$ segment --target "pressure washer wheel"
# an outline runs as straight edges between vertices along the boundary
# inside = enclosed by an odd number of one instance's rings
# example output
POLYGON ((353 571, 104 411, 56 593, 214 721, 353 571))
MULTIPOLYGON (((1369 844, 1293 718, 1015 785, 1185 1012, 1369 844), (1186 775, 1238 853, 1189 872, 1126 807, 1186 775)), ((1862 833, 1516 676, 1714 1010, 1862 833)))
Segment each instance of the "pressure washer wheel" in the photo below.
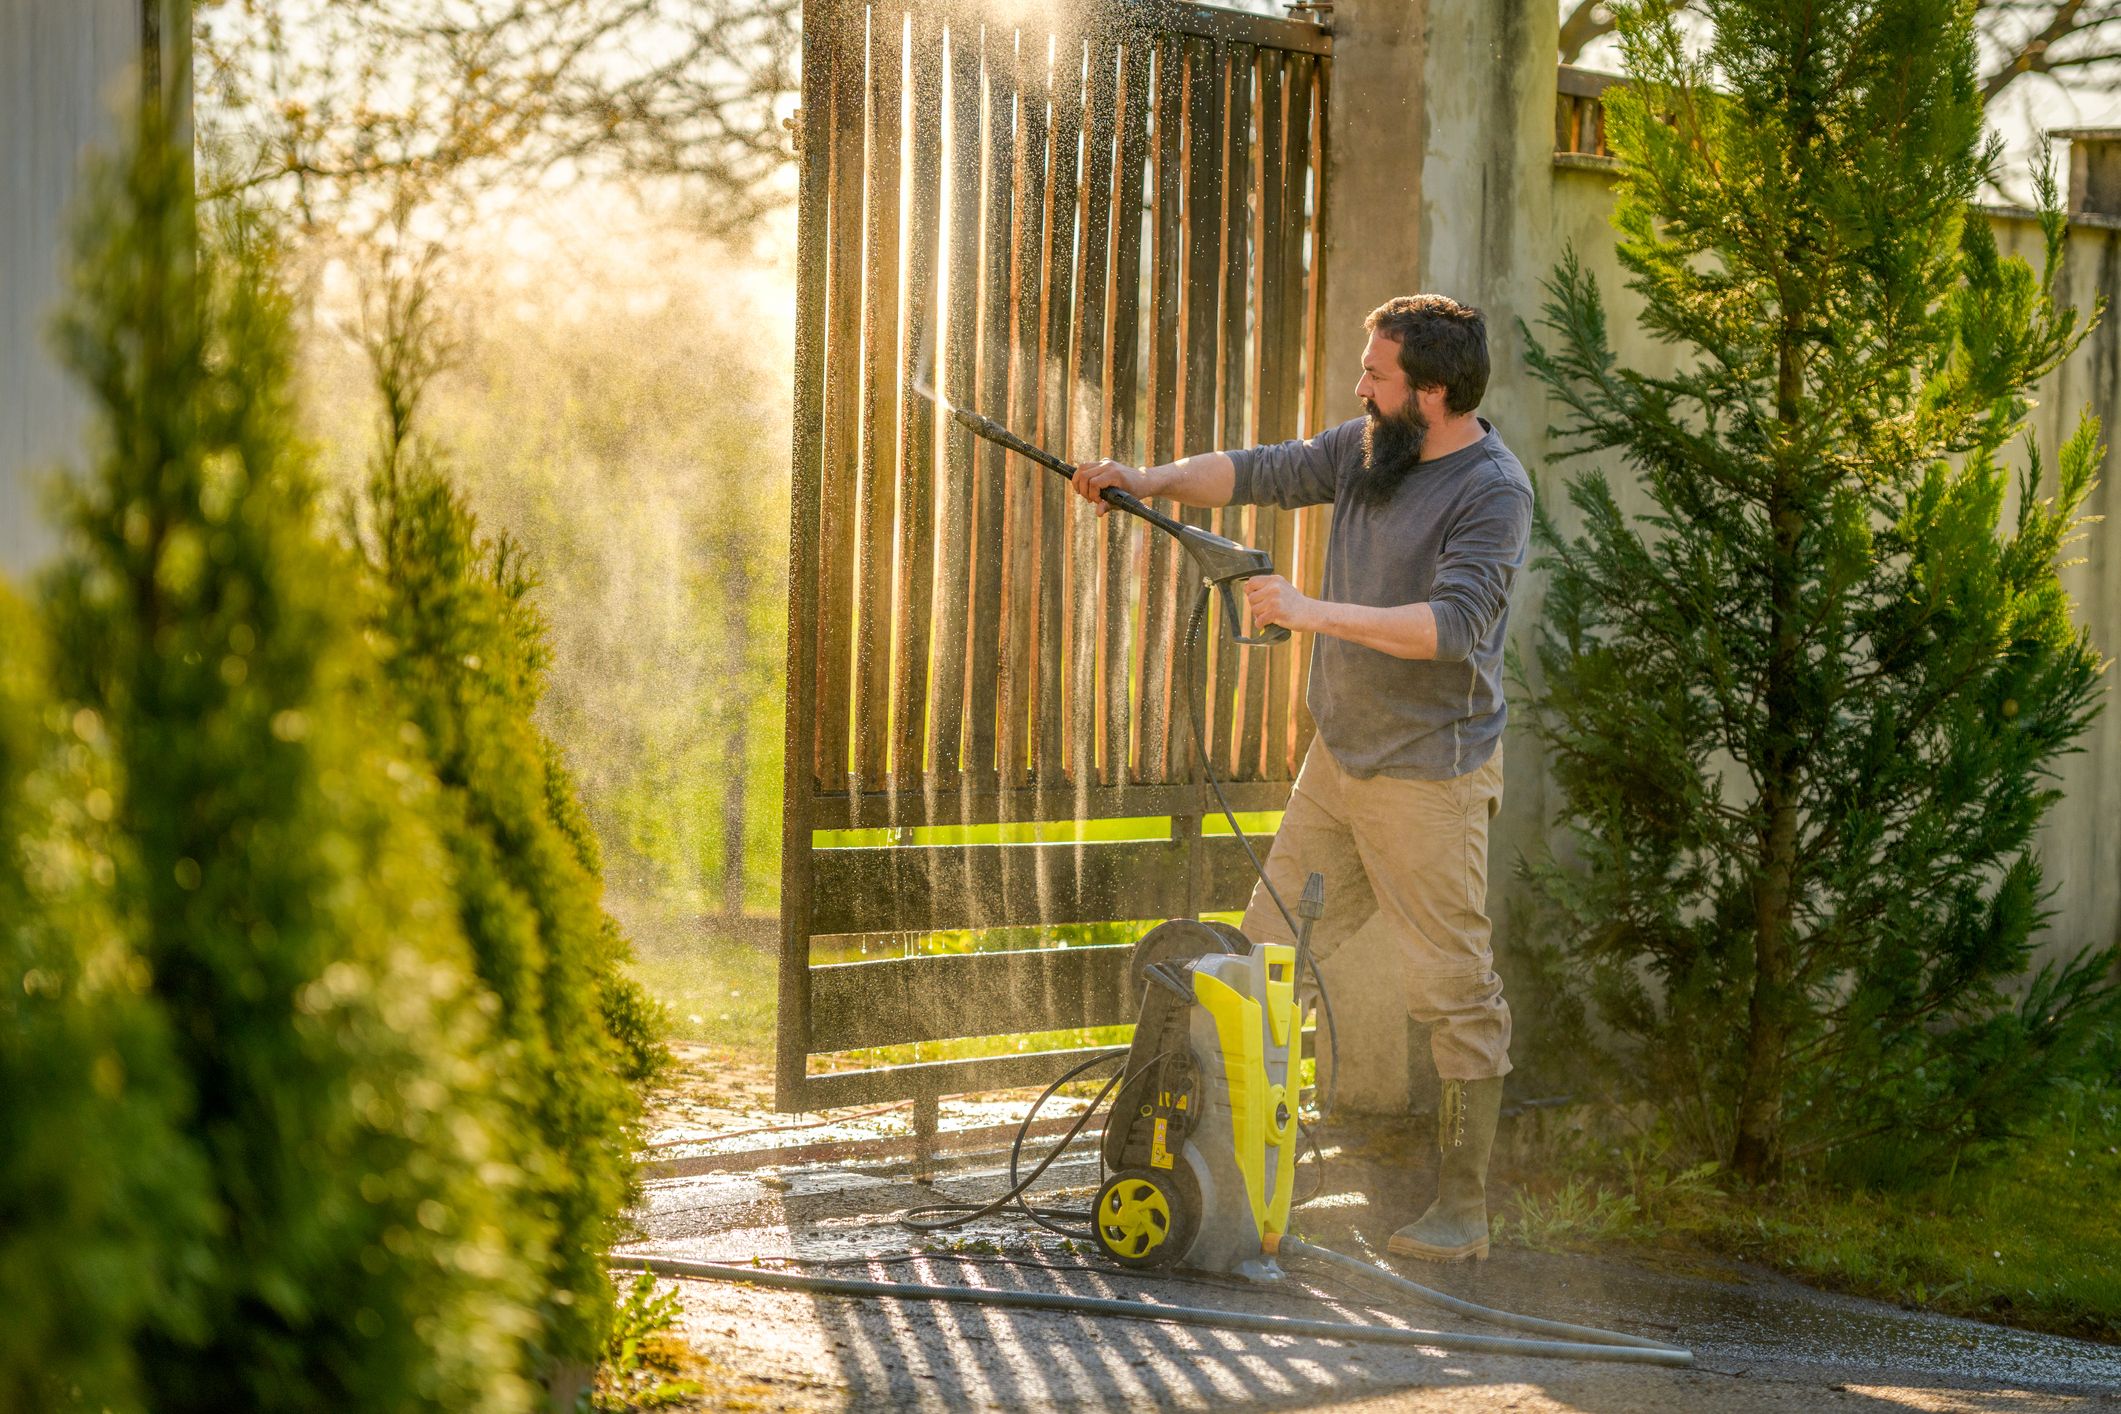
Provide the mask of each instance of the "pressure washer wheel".
POLYGON ((1113 1260, 1132 1268, 1159 1268, 1173 1264, 1189 1245, 1193 1218, 1191 1207, 1170 1175, 1147 1169, 1130 1168, 1111 1175, 1098 1191, 1093 1211, 1093 1226, 1100 1249, 1113 1260))

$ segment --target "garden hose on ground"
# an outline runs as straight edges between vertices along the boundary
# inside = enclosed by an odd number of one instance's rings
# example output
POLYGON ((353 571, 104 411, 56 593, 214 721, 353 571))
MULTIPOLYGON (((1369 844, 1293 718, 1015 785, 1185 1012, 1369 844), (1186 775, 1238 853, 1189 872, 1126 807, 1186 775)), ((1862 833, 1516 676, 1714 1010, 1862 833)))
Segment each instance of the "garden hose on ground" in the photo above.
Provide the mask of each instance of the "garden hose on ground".
MULTIPOLYGON (((1521 1326, 1594 1334, 1598 1341, 1549 1341, 1289 1317, 1064 1294, 852 1279, 663 1257, 612 1256, 612 1269, 645 1271, 666 1277, 723 1281, 827 1295, 1054 1311, 1285 1336, 1409 1346, 1476 1354, 1509 1355, 1683 1367, 1693 1365, 1692 1352, 1620 1333, 1535 1320, 1458 1301, 1456 1307, 1521 1326)), ((1432 1297, 1443 1296, 1367 1264, 1288 1238, 1281 1249, 1293 1255, 1321 1256, 1432 1297)))

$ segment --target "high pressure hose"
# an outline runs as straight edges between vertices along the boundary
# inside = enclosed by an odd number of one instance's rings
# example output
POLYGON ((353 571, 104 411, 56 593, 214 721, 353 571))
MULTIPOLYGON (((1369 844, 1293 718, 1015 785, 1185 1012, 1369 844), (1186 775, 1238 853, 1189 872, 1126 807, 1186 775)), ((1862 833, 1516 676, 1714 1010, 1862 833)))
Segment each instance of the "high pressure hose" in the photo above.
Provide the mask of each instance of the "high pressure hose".
MULTIPOLYGON (((615 1270, 647 1271, 661 1276, 734 1282, 810 1293, 876 1299, 971 1304, 979 1306, 1054 1311, 1278 1335, 1420 1347, 1460 1352, 1686 1367, 1694 1364, 1691 1352, 1615 1332, 1598 1331, 1599 1341, 1549 1341, 1289 1317, 1053 1293, 840 1278, 674 1258, 613 1255, 608 1264, 615 1270)), ((1522 1323, 1533 1320, 1496 1311, 1483 1318, 1522 1323)), ((1343 1257, 1339 1261, 1389 1278, 1383 1271, 1343 1257)), ((1565 1330, 1592 1330, 1555 1323, 1540 1323, 1565 1330)), ((1291 1251, 1299 1244, 1285 1238, 1282 1250, 1291 1251)), ((1310 1256, 1326 1251, 1301 1243, 1310 1256)))
MULTIPOLYGON (((1283 919, 1292 939, 1304 938, 1305 932, 1276 889, 1222 790, 1221 782, 1206 748, 1201 701, 1207 688, 1203 680, 1200 693, 1187 692, 1188 714, 1194 742, 1204 774, 1232 832, 1244 850, 1260 882, 1283 919)), ((1328 1047, 1327 1084, 1319 1087, 1319 1111, 1322 1116, 1330 1113, 1339 1070, 1338 1037, 1328 992, 1315 958, 1306 951, 1304 957, 1319 1001, 1328 1047)), ((1199 659, 1201 631, 1209 604, 1205 586, 1196 597, 1188 622, 1186 641, 1189 677, 1204 677, 1199 659)))

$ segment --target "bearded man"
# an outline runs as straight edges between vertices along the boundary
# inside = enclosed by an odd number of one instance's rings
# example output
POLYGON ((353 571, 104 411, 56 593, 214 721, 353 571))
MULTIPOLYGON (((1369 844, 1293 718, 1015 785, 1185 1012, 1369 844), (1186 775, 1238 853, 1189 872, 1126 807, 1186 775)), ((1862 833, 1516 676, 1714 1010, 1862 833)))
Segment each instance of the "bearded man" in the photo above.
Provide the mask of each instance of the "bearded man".
MULTIPOLYGON (((1428 1026, 1441 1086, 1439 1193, 1433 1205, 1389 1240, 1391 1253, 1441 1261, 1485 1258, 1490 1244, 1484 1185, 1508 1062, 1511 1016, 1493 967, 1486 899, 1488 833, 1503 792, 1503 658, 1510 589, 1526 558, 1534 495, 1525 470, 1477 409, 1491 372, 1483 315, 1440 294, 1397 297, 1371 312, 1357 393, 1368 414, 1304 439, 1245 450, 1207 452, 1143 470, 1106 460, 1079 468, 1073 486, 1101 509, 1104 487, 1208 508, 1234 503, 1334 506, 1321 597, 1304 596, 1283 576, 1260 576, 1244 583, 1250 618, 1314 635, 1307 702, 1317 727, 1265 868, 1277 891, 1293 900, 1310 871, 1325 875, 1328 914, 1313 930, 1313 953, 1323 959, 1378 913, 1396 939, 1408 1013, 1428 1026)), ((1256 888, 1242 926, 1251 939, 1294 943, 1264 887, 1256 888)))

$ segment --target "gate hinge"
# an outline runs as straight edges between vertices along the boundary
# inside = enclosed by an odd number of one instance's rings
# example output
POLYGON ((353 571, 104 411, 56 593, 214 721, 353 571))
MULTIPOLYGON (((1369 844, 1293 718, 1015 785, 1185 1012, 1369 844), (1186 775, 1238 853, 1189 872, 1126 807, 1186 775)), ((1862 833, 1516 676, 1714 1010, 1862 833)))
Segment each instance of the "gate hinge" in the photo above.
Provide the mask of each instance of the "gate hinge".
POLYGON ((800 157, 803 151, 804 131, 804 110, 797 108, 782 120, 782 127, 789 133, 794 156, 800 157))

